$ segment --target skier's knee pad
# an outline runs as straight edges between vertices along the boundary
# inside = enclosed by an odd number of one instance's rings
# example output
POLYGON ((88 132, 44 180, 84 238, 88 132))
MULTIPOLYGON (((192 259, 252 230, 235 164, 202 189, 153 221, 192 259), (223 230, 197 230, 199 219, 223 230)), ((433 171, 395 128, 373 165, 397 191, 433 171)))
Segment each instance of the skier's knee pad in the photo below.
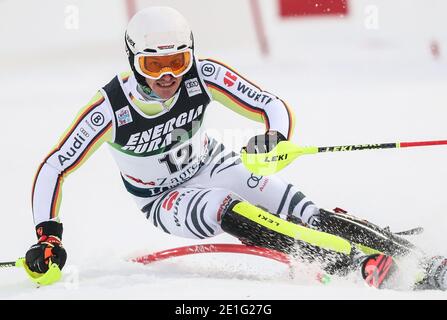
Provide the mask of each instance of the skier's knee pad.
POLYGON ((296 240, 280 232, 276 229, 280 228, 281 223, 281 219, 245 201, 235 200, 230 203, 223 213, 221 220, 221 226, 222 230, 229 234, 234 236, 246 244, 260 246, 289 253, 293 250, 296 240))
POLYGON ((291 222, 282 219, 272 214, 245 201, 233 201, 225 211, 221 221, 221 227, 223 231, 238 238, 244 243, 248 245, 254 245, 279 251, 299 257, 309 262, 317 260, 323 263, 324 269, 330 272, 337 269, 339 265, 347 265, 350 260, 349 255, 318 246, 317 241, 308 242, 297 240, 297 234, 296 225, 291 222))

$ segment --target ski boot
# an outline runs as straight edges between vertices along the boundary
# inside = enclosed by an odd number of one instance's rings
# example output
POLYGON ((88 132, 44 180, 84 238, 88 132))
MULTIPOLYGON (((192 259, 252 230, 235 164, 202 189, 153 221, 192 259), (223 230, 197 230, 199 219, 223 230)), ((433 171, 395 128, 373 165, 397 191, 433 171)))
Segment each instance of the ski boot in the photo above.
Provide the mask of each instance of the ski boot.
POLYGON ((430 289, 446 291, 447 289, 447 258, 440 256, 435 256, 423 262, 424 272, 424 276, 422 280, 416 283, 415 288, 417 290, 425 290, 430 289))
POLYGON ((361 270, 362 276, 365 281, 369 286, 374 287, 379 289, 383 287, 397 270, 397 266, 395 262, 392 257, 382 254, 373 254, 365 257, 361 264, 361 270))

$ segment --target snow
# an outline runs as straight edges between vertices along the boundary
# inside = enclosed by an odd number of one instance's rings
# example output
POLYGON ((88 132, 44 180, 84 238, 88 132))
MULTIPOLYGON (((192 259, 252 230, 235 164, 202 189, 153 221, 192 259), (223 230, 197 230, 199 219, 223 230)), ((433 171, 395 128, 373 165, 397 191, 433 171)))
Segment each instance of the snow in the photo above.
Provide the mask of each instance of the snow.
MULTIPOLYGON (((79 299, 388 299, 447 299, 446 292, 370 289, 356 279, 335 279, 327 285, 320 284, 306 266, 298 266, 297 278, 290 280, 288 268, 277 262, 255 257, 226 254, 213 254, 178 258, 146 266, 126 262, 130 257, 169 248, 197 243, 236 243, 230 236, 223 235, 202 242, 168 236, 148 223, 125 192, 117 169, 106 148, 102 148, 79 170, 68 177, 64 185, 61 213, 65 228, 64 242, 69 258, 62 281, 52 286, 36 289, 21 270, 9 269, 0 270, 0 299, 38 299, 42 298, 79 299)), ((441 57, 434 60, 429 51, 430 34, 421 32, 413 43, 401 25, 398 35, 406 41, 394 41, 392 37, 349 38, 345 43, 313 41, 298 30, 301 25, 288 22, 287 31, 282 30, 281 37, 291 39, 300 33, 301 43, 289 42, 286 50, 275 48, 268 59, 250 53, 219 50, 213 56, 211 50, 205 54, 220 58, 263 87, 287 100, 296 112, 296 133, 294 139, 297 144, 324 146, 334 145, 446 139, 447 95, 447 60, 444 52, 446 36, 441 34, 441 57)), ((118 39, 102 42, 92 47, 65 44, 60 49, 47 51, 35 45, 27 52, 2 45, 0 64, 0 105, 2 116, 0 131, 3 137, 3 155, 0 159, 1 195, 0 234, 1 260, 6 261, 22 256, 35 241, 30 205, 30 193, 35 172, 40 162, 70 123, 77 112, 115 73, 128 69, 120 34, 118 39)), ((395 150, 365 151, 314 155, 301 158, 279 174, 296 185, 319 206, 330 209, 338 206, 380 225, 389 225, 394 231, 423 225, 425 234, 414 238, 418 245, 430 253, 447 255, 444 239, 447 231, 447 199, 445 195, 447 176, 447 146, 395 150)), ((214 104, 208 111, 206 125, 216 134, 226 133, 223 139, 233 140, 236 151, 252 133, 263 131, 261 127, 214 104)), ((51 29, 47 25, 45 34, 36 34, 34 40, 51 38, 51 29)), ((1 25, 0 33, 13 37, 15 30, 1 25)), ((13 7, 11 0, 0 3, 0 16, 4 15, 2 8, 13 7)), ((64 30, 57 29, 53 41, 64 37, 64 30)), ((119 20, 113 28, 124 27, 124 21, 119 20)), ((322 34, 325 22, 315 27, 322 34)))

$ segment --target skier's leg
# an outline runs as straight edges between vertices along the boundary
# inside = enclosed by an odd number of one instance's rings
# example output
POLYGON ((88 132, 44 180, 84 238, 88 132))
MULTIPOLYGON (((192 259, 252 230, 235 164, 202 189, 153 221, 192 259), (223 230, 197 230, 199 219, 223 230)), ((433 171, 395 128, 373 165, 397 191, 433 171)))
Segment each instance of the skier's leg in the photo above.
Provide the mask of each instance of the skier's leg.
POLYGON ((279 218, 249 203, 228 189, 218 188, 204 188, 197 185, 193 186, 184 185, 165 192, 154 201, 146 205, 142 209, 148 220, 158 228, 167 233, 186 238, 202 239, 215 236, 224 231, 238 238, 244 242, 274 249, 289 253, 293 253, 300 247, 300 255, 306 255, 310 259, 315 258, 316 253, 329 251, 318 247, 318 239, 314 237, 317 246, 308 246, 305 242, 298 243, 291 233, 283 232, 289 227, 297 225, 279 218), (264 219, 268 221, 270 217, 280 220, 285 229, 276 229, 262 223, 264 219), (233 209, 238 203, 244 205, 239 205, 240 211, 233 209), (257 217, 262 213, 262 218, 257 217))
POLYGON ((229 190, 220 188, 203 188, 196 185, 195 187, 187 186, 181 186, 163 193, 154 201, 146 205, 142 209, 148 220, 158 228, 167 233, 186 238, 202 239, 218 235, 224 231, 238 238, 244 242, 274 249, 289 253, 294 253, 297 247, 297 241, 290 233, 284 232, 280 227, 278 230, 262 225, 262 220, 272 217, 283 222, 285 231, 288 226, 296 226, 295 224, 283 220, 251 204, 229 190), (262 219, 257 218, 259 213, 264 214, 262 219), (234 209, 237 204, 241 205, 234 209))
POLYGON ((145 214, 147 219, 151 222, 158 228, 169 234, 187 238, 202 239, 215 236, 223 232, 220 225, 220 219, 226 205, 239 198, 234 194, 228 190, 217 188, 205 188, 181 186, 165 192, 154 201, 144 206, 142 210, 145 214))
POLYGON ((239 238, 244 243, 259 246, 284 252, 298 259, 308 262, 318 261, 325 270, 330 273, 337 273, 341 275, 345 274, 351 270, 352 262, 358 252, 353 248, 349 242, 341 238, 290 222, 283 219, 245 201, 234 200, 227 208, 222 216, 221 225, 222 229, 227 233, 239 238))
POLYGON ((355 245, 349 255, 329 250, 301 241, 267 230, 256 223, 250 222, 234 213, 227 216, 235 218, 233 223, 222 222, 222 227, 226 232, 234 235, 244 242, 292 253, 296 251, 298 255, 312 261, 316 258, 324 265, 326 270, 343 274, 357 267, 367 255, 375 255, 381 253, 392 255, 407 253, 409 248, 413 247, 411 243, 366 221, 358 219, 346 219, 324 209, 320 209, 301 192, 297 187, 287 183, 277 176, 270 176, 266 177, 254 175, 246 170, 237 154, 220 147, 214 158, 194 180, 204 186, 216 186, 231 190, 258 207, 287 221, 300 224, 311 225, 314 229, 335 235, 347 240, 355 245), (251 229, 256 231, 246 235, 245 226, 252 224, 251 229))
POLYGON ((311 226, 319 230, 345 238, 354 243, 361 244, 368 254, 382 252, 391 255, 407 254, 414 246, 406 240, 364 220, 358 219, 349 215, 341 215, 319 208, 295 186, 286 182, 277 176, 258 176, 251 173, 245 168, 241 162, 239 155, 234 152, 226 150, 222 145, 216 145, 217 154, 196 179, 202 186, 214 186, 224 188, 234 192, 251 203, 265 210, 286 220, 311 226))
POLYGON ((147 218, 158 228, 167 233, 186 238, 203 239, 215 236, 224 231, 229 234, 238 238, 247 244, 252 244, 285 252, 307 261, 319 261, 327 272, 343 274, 350 270, 352 258, 355 252, 349 243, 340 238, 342 244, 339 248, 326 239, 328 235, 311 229, 304 228, 299 230, 297 225, 279 218, 249 203, 230 191, 219 188, 206 188, 182 186, 163 193, 154 201, 142 208, 147 218))
MULTIPOLYGON (((212 159, 200 173, 199 175, 189 182, 208 187, 218 187, 233 191, 251 204, 263 209, 266 217, 271 214, 289 222, 312 225, 316 222, 315 218, 319 216, 320 209, 300 191, 297 187, 287 183, 277 176, 257 176, 248 171, 241 162, 239 155, 226 149, 220 144, 216 144, 212 159)), ((245 243, 252 244, 291 253, 298 251, 297 255, 309 260, 319 259, 321 263, 326 258, 331 259, 335 270, 339 260, 344 265, 348 264, 352 257, 323 249, 317 245, 312 245, 285 235, 280 232, 271 230, 265 226, 260 225, 258 221, 251 221, 230 210, 226 220, 221 224, 225 231, 237 237, 245 243), (246 232, 248 228, 252 232, 246 232)))
MULTIPOLYGON (((338 247, 326 239, 327 234, 307 228, 297 229, 298 225, 279 218, 247 202, 228 190, 216 188, 180 187, 164 193, 156 200, 144 208, 147 218, 157 227, 170 234, 183 237, 197 239, 209 238, 224 232, 234 236, 245 242, 285 252, 305 261, 319 261, 324 269, 329 273, 344 275, 351 270, 355 270, 358 265, 352 263, 358 251, 348 241, 338 247), (300 234, 308 232, 308 235, 300 234)), ((436 278, 446 279, 438 266, 433 273, 436 278)), ((373 262, 380 259, 374 257, 373 262)))

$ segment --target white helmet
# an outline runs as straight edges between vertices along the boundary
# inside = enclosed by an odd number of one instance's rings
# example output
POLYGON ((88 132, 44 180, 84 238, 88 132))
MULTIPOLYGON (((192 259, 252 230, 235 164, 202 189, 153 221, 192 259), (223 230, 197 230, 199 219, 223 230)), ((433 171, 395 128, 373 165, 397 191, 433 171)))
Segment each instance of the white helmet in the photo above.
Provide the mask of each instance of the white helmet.
POLYGON ((177 11, 169 7, 149 7, 138 12, 133 16, 128 25, 125 36, 126 50, 132 70, 140 84, 146 85, 144 78, 158 78, 163 74, 170 73, 175 76, 179 76, 185 74, 191 67, 193 63, 193 54, 194 44, 192 32, 186 19, 177 11), (143 59, 139 60, 139 58, 150 57, 171 56, 180 53, 189 53, 187 64, 178 72, 174 72, 168 68, 160 72, 155 76, 149 73, 144 67, 143 59))

